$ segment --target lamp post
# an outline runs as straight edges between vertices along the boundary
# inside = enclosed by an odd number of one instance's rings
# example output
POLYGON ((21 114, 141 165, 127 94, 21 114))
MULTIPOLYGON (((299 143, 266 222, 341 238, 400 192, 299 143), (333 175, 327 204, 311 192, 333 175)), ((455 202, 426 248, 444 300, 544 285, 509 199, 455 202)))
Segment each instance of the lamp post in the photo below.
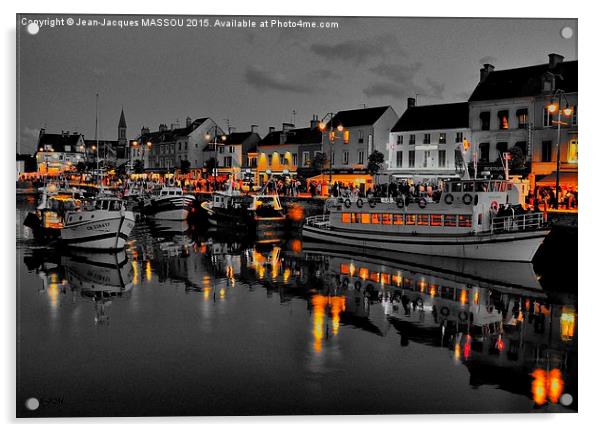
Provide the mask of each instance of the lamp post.
POLYGON ((555 207, 557 210, 559 206, 560 184, 560 158, 561 154, 560 150, 561 142, 561 125, 567 125, 568 123, 562 122, 561 115, 568 117, 572 116, 573 108, 570 107, 564 91, 558 88, 553 94, 550 103, 546 107, 548 112, 552 115, 557 112, 557 120, 555 121, 557 125, 557 134, 556 157, 556 173, 555 196, 555 207), (564 99, 565 107, 561 109, 561 106, 564 99))
MULTIPOLYGON (((326 119, 329 118, 330 129, 329 132, 329 185, 333 184, 332 183, 332 178, 333 170, 332 172, 333 160, 333 144, 337 137, 335 132, 334 125, 334 120, 335 114, 331 112, 327 113, 319 124, 319 128, 323 133, 325 131, 327 126, 325 122, 326 119)), ((336 129, 337 131, 342 132, 345 130, 342 124, 339 124, 336 129)))
MULTIPOLYGON (((215 164, 214 169, 214 183, 213 181, 214 189, 213 187, 214 193, 217 189, 217 184, 218 162, 218 153, 217 149, 218 141, 217 134, 218 136, 218 128, 217 124, 212 128, 214 131, 213 137, 214 139, 213 146, 214 144, 214 158, 215 164)), ((226 135, 222 134, 220 137, 223 143, 227 139, 226 135)), ((208 132, 205 137, 208 142, 211 138, 211 134, 208 132)))

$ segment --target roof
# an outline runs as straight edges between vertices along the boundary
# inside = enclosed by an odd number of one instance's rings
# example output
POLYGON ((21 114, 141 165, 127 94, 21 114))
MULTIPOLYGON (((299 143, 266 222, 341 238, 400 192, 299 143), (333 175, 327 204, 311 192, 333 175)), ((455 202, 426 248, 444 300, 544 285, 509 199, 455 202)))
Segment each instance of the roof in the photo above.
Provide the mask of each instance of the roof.
POLYGON ((568 92, 577 92, 578 70, 578 60, 559 63, 554 69, 550 69, 548 63, 544 64, 512 69, 493 71, 488 74, 484 81, 478 84, 469 99, 469 102, 496 99, 504 99, 518 97, 536 96, 542 94, 542 77, 548 72, 560 75, 556 83, 556 87, 568 92))
POLYGON ((38 143, 38 149, 46 145, 51 145, 54 152, 64 152, 66 144, 73 147, 77 145, 81 137, 84 137, 80 134, 48 134, 44 133, 44 134, 40 136, 38 143))
POLYGON ((162 131, 156 131, 147 133, 140 135, 140 140, 146 142, 150 141, 154 143, 159 142, 169 142, 173 141, 179 137, 186 136, 190 134, 194 130, 206 121, 209 118, 207 117, 194 120, 190 125, 183 128, 169 129, 162 131))
POLYGON ((409 108, 405 111, 391 130, 391 132, 395 132, 425 130, 450 129, 465 128, 469 128, 469 106, 468 102, 457 103, 417 106, 409 108))
POLYGON ((293 144, 297 144, 301 145, 306 144, 321 144, 322 140, 322 133, 318 127, 311 128, 312 127, 300 128, 290 129, 286 131, 286 139, 281 143, 281 135, 284 131, 274 131, 267 134, 258 144, 258 146, 280 145, 293 144))
POLYGON ((328 121, 327 128, 330 128, 331 122, 336 126, 341 125, 347 128, 350 127, 366 125, 372 125, 385 113, 387 109, 392 108, 389 106, 381 106, 379 107, 375 107, 343 111, 339 111, 329 123, 328 121))
POLYGON ((122 108, 119 122, 118 127, 119 128, 125 128, 127 127, 125 118, 123 108, 122 108))

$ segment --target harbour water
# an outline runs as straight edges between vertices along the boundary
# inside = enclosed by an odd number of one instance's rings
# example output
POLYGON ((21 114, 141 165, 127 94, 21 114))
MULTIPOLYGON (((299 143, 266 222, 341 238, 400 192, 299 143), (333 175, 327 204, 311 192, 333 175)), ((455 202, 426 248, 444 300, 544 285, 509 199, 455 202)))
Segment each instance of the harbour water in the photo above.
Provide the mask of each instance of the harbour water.
POLYGON ((38 246, 22 223, 25 213, 36 204, 25 199, 17 204, 17 304, 18 310, 17 415, 27 417, 70 416, 217 415, 538 412, 577 411, 577 266, 565 237, 539 254, 534 264, 486 263, 377 253, 305 242, 291 233, 258 242, 179 223, 158 225, 139 220, 125 251, 119 254, 61 251, 38 246), (33 397, 41 402, 37 410, 27 410, 25 401, 33 397))

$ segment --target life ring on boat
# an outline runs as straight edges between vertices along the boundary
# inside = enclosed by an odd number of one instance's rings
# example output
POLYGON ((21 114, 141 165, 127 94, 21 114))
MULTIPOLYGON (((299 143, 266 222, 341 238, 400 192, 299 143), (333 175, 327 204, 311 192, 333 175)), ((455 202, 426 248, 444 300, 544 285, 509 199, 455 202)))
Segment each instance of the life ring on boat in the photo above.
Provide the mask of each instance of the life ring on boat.
POLYGON ((362 208, 364 204, 364 202, 362 198, 358 198, 356 202, 356 204, 358 208, 362 208))
POLYGON ((450 312, 449 308, 445 306, 444 306, 440 308, 440 311, 439 311, 442 316, 448 316, 450 312))
POLYGON ((377 200, 374 198, 370 198, 368 201, 369 206, 372 208, 376 207, 377 203, 377 200))
POLYGON ((427 206, 427 202, 425 198, 423 197, 421 198, 420 198, 418 203, 419 207, 423 209, 427 206))
POLYGON ((458 315, 459 320, 462 322, 466 322, 468 319, 468 313, 465 311, 460 311, 458 315))
POLYGON ((469 205, 472 204, 473 198, 469 193, 465 193, 462 198, 462 200, 465 205, 469 205))
POLYGON ((351 202, 349 198, 347 198, 346 200, 345 198, 344 204, 346 208, 350 208, 351 206, 351 202))
POLYGON ((444 198, 444 202, 449 205, 451 205, 454 201, 454 197, 453 195, 448 193, 449 194, 446 194, 444 198))
POLYGON ((491 210, 496 214, 498 213, 499 209, 499 203, 495 200, 491 202, 491 210))
POLYGON ((398 208, 404 208, 405 206, 405 202, 403 197, 401 197, 397 199, 396 202, 398 208))

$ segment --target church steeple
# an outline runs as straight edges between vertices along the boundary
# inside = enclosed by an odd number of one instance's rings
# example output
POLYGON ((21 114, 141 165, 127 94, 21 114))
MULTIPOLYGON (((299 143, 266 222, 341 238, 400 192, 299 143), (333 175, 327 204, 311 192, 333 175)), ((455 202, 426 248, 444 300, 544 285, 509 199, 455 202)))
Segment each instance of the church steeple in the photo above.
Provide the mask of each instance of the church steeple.
POLYGON ((127 127, 124 112, 122 106, 121 113, 118 125, 118 142, 123 145, 127 144, 127 127))

